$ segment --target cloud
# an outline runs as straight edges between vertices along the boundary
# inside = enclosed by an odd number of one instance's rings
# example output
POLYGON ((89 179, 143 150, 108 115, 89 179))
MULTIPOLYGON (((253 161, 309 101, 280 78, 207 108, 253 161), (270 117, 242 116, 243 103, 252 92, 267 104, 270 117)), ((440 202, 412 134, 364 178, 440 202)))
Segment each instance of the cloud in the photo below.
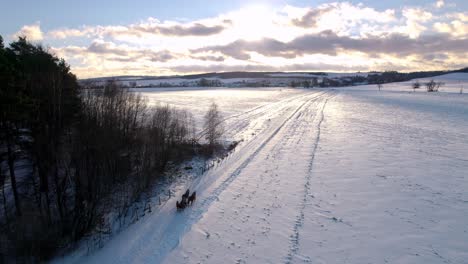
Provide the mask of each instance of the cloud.
POLYGON ((455 14, 458 19, 464 22, 468 22, 468 12, 466 13, 457 13, 455 14))
POLYGON ((87 49, 88 53, 89 52, 100 54, 109 54, 121 56, 127 56, 130 54, 130 50, 125 48, 119 47, 117 47, 114 43, 98 41, 94 41, 87 49))
POLYGON ((452 19, 459 20, 463 22, 468 22, 468 13, 451 13, 447 15, 447 17, 452 19))
POLYGON ((191 56, 192 60, 193 59, 204 61, 213 61, 220 62, 225 60, 226 59, 222 56, 215 56, 207 55, 205 56, 191 56))
POLYGON ((346 36, 339 36, 335 33, 331 31, 324 31, 317 34, 309 34, 296 38, 289 42, 282 42, 268 37, 258 41, 250 41, 238 40, 229 44, 225 45, 210 46, 198 49, 192 50, 192 52, 205 52, 220 53, 239 60, 247 60, 251 59, 251 51, 265 56, 280 57, 291 59, 302 56, 306 54, 318 54, 337 55, 341 52, 348 51, 376 54, 384 53, 405 56, 413 54, 423 54, 433 52, 451 51, 452 52, 464 52, 468 43, 468 39, 453 39, 450 35, 442 33, 422 36, 416 39, 411 38, 405 35, 397 33, 393 33, 385 36, 373 36, 366 38, 354 38, 346 36))
POLYGON ((433 54, 427 54, 423 56, 423 59, 427 61, 440 60, 445 60, 449 58, 449 56, 443 53, 437 53, 433 54))
POLYGON ((159 50, 159 51, 148 49, 138 49, 123 45, 117 45, 114 43, 97 40, 92 42, 90 46, 86 47, 70 46, 62 48, 58 48, 51 50, 56 54, 67 57, 74 57, 87 58, 94 57, 104 61, 109 61, 130 62, 141 63, 145 61, 156 62, 166 62, 178 58, 180 54, 176 54, 167 50, 159 50))
POLYGON ((111 42, 107 42, 95 41, 87 48, 87 52, 103 55, 108 55, 119 56, 118 60, 123 61, 129 61, 138 62, 142 60, 148 60, 154 62, 166 62, 170 60, 175 59, 177 56, 169 51, 168 50, 156 51, 148 49, 141 49, 131 48, 127 46, 118 46, 111 42))
POLYGON ((16 38, 21 37, 25 37, 30 41, 39 41, 43 40, 43 33, 41 30, 39 22, 38 23, 30 25, 26 25, 21 28, 17 33, 15 33, 13 37, 16 38))
POLYGON ((356 71, 365 70, 369 67, 364 65, 360 66, 353 66, 353 67, 336 64, 318 63, 306 63, 302 64, 295 64, 279 66, 275 66, 258 64, 246 64, 228 65, 222 64, 200 65, 195 64, 193 65, 181 65, 175 66, 168 68, 172 71, 184 73, 216 72, 243 71, 312 71, 316 70, 325 71, 356 71))
POLYGON ((437 8, 441 8, 445 5, 445 1, 443 0, 438 0, 435 4, 435 5, 437 8))
POLYGON ((402 13, 404 18, 406 18, 406 26, 404 27, 402 32, 407 33, 410 37, 414 38, 418 37, 421 33, 427 29, 428 28, 423 25, 423 23, 430 21, 433 17, 431 13, 420 8, 405 8, 402 13))
POLYGON ((318 32, 326 30, 331 30, 342 35, 361 35, 372 34, 374 30, 367 30, 363 25, 371 24, 375 27, 384 27, 389 24, 396 21, 395 10, 391 9, 380 11, 373 8, 367 7, 362 4, 355 5, 348 2, 330 3, 322 4, 315 8, 310 8, 303 12, 301 16, 292 19, 291 24, 295 26, 304 28, 309 30, 309 32, 314 31, 318 32))
POLYGON ((85 28, 79 29, 70 29, 66 28, 49 31, 47 34, 49 37, 57 39, 65 39, 71 37, 81 37, 89 35, 94 33, 96 31, 92 28, 86 27, 85 28))
POLYGON ((200 37, 213 35, 221 33, 232 22, 229 20, 223 20, 221 23, 213 25, 206 25, 199 22, 182 24, 174 22, 168 22, 162 23, 158 20, 150 17, 147 21, 136 24, 132 24, 127 26, 93 26, 95 27, 86 26, 79 29, 71 29, 67 28, 59 29, 48 32, 48 36, 58 39, 64 39, 70 37, 75 37, 90 36, 101 37, 108 36, 112 37, 125 36, 135 36, 141 38, 151 35, 159 36, 178 37, 196 36, 200 37))
POLYGON ((305 15, 300 18, 296 18, 292 20, 292 24, 299 27, 303 27, 305 28, 312 27, 316 27, 317 23, 320 18, 320 17, 329 12, 332 10, 332 7, 328 6, 323 8, 310 9, 305 15))
POLYGON ((211 26, 207 26, 199 23, 194 24, 189 26, 185 26, 177 25, 164 27, 162 26, 154 26, 144 27, 144 26, 136 28, 146 33, 158 33, 163 35, 172 36, 206 36, 220 33, 222 31, 226 28, 220 25, 211 26))
POLYGON ((465 39, 468 35, 468 23, 460 20, 454 20, 449 23, 445 23, 437 22, 434 25, 434 29, 440 32, 446 33, 456 37, 465 37, 465 39))
POLYGON ((192 50, 192 52, 218 52, 236 59, 241 60, 248 60, 252 57, 247 52, 254 51, 266 56, 276 56, 288 58, 293 58, 297 56, 293 51, 288 50, 287 44, 277 40, 270 38, 266 38, 256 41, 252 41, 238 40, 226 45, 213 46, 197 49, 192 50))

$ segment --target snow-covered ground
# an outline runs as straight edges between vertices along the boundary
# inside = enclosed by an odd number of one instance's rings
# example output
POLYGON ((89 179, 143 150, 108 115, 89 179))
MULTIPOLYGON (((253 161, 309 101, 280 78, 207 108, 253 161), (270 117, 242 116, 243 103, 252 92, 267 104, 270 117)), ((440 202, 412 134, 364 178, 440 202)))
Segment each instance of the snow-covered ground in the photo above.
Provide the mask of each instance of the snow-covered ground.
MULTIPOLYGON (((350 263, 466 263, 468 256, 468 156, 468 95, 444 92, 434 93, 412 92, 406 83, 384 85, 383 91, 378 91, 375 86, 361 86, 336 89, 212 89, 144 90, 150 101, 165 103, 192 110, 199 121, 212 101, 217 101, 225 117, 226 138, 233 140, 245 139, 229 157, 187 186, 197 191, 197 202, 183 212, 176 212, 174 198, 110 240, 103 248, 84 256, 80 251, 54 261, 58 263, 350 263)), ((467 80, 455 79, 455 85, 468 85, 467 80)), ((448 82, 454 79, 440 77, 440 81, 448 82)))
MULTIPOLYGON (((203 117, 210 106, 214 102, 218 105, 223 117, 228 119, 225 124, 229 125, 239 113, 243 113, 247 110, 252 110, 258 107, 265 106, 272 103, 303 95, 307 90, 302 89, 280 88, 207 88, 190 87, 186 88, 143 88, 131 89, 131 91, 140 92, 148 98, 149 105, 163 105, 168 104, 175 107, 188 110, 193 114, 199 129, 203 124, 203 117)), ((226 129, 228 139, 232 134, 228 126, 226 129)), ((243 120, 248 122, 248 119, 243 120)))
MULTIPOLYGON (((421 93, 419 92, 426 93, 426 88, 425 83, 426 83, 432 80, 436 82, 441 82, 442 84, 438 90, 445 93, 435 94, 438 95, 448 93, 460 93, 460 89, 464 93, 468 93, 468 73, 452 73, 448 74, 426 78, 422 78, 416 79, 410 81, 397 83, 390 83, 384 84, 382 89, 386 90, 397 91, 402 91, 413 92, 412 84, 418 81, 421 85, 420 89, 416 89, 416 92, 421 93)), ((370 89, 373 86, 375 90, 377 85, 370 85, 370 89)))

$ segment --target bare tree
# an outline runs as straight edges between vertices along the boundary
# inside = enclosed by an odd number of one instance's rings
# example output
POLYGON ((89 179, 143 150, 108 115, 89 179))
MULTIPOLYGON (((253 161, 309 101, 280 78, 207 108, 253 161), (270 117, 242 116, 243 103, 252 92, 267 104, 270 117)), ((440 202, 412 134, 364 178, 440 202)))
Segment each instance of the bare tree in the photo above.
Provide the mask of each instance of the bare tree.
POLYGON ((210 150, 213 150, 220 138, 224 132, 224 129, 222 123, 222 118, 220 113, 218 109, 218 105, 217 104, 213 102, 205 116, 205 121, 204 128, 206 132, 206 136, 205 137, 209 144, 210 150))
POLYGON ((415 90, 420 88, 421 84, 420 85, 419 81, 417 81, 413 83, 412 86, 414 93, 415 91, 415 90))
POLYGON ((439 88, 444 84, 441 82, 436 82, 433 80, 429 81, 431 82, 426 83, 427 92, 438 92, 439 88))

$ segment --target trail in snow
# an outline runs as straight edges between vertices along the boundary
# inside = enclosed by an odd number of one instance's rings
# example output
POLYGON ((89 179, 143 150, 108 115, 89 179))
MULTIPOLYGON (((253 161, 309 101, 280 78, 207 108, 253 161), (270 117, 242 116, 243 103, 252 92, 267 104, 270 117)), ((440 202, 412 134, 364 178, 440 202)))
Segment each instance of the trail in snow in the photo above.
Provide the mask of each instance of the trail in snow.
MULTIPOLYGON (((253 150, 250 154, 244 153, 242 155, 243 161, 238 165, 228 167, 228 166, 222 168, 222 170, 233 171, 230 172, 228 177, 224 178, 221 183, 216 183, 216 188, 210 191, 208 195, 203 196, 203 198, 195 208, 190 208, 183 213, 186 216, 177 225, 173 225, 164 231, 161 238, 162 244, 158 248, 157 253, 152 256, 152 261, 161 261, 165 255, 179 244, 179 239, 171 239, 174 238, 178 238, 182 237, 184 233, 188 231, 193 223, 197 222, 203 215, 203 214, 213 202, 217 200, 219 196, 239 175, 258 153, 264 149, 264 148, 293 117, 310 101, 306 100, 296 108, 296 110, 290 115, 257 146, 253 150)), ((197 190, 197 193, 203 192, 203 185, 199 184, 191 189, 193 190, 197 190)))
MULTIPOLYGON (((228 160, 229 164, 218 169, 218 171, 230 171, 229 176, 223 179, 221 183, 218 181, 213 185, 217 187, 209 191, 210 195, 203 199, 199 206, 194 210, 189 212, 185 223, 181 225, 174 225, 179 230, 171 230, 165 231, 172 234, 176 233, 178 237, 182 237, 184 233, 188 231, 192 224, 200 220, 200 219, 213 202, 219 199, 219 195, 235 180, 260 152, 264 149, 266 145, 270 143, 274 137, 276 137, 286 124, 288 124, 292 118, 297 116, 300 111, 308 105, 311 101, 316 100, 321 97, 324 93, 320 93, 319 95, 307 96, 302 96, 289 99, 278 103, 278 107, 282 108, 286 106, 291 110, 295 108, 295 110, 280 123, 272 132, 264 131, 258 138, 262 142, 250 150, 250 154, 246 153, 237 153, 242 155, 240 161, 233 164, 228 160), (294 105, 294 107, 288 106, 289 101, 290 102, 298 101, 296 100, 301 99, 299 106, 294 105), (185 229, 179 229, 182 225, 185 229)), ((179 244, 179 240, 169 239, 168 243, 164 243, 162 247, 157 251, 161 252, 161 256, 164 256, 171 250, 179 244)), ((202 183, 192 189, 203 191, 203 185, 210 179, 202 178, 202 183)), ((249 143, 247 146, 243 146, 243 149, 250 149, 249 143)), ((262 111, 261 117, 265 118, 265 112, 262 111)), ((159 256, 154 260, 160 260, 159 256)), ((271 110, 270 105, 267 109, 271 110)))
MULTIPOLYGON (((304 96, 302 93, 298 95, 293 95, 285 98, 278 101, 274 102, 265 103, 253 108, 246 111, 235 114, 229 116, 224 118, 220 123, 226 126, 225 129, 225 133, 224 137, 232 139, 235 138, 239 138, 240 134, 245 135, 250 132, 259 130, 246 129, 247 126, 251 125, 251 120, 257 125, 256 118, 263 118, 262 123, 266 120, 264 118, 268 116, 268 112, 273 111, 277 111, 283 107, 288 105, 287 103, 298 99, 304 96)), ((197 137, 201 138, 201 136, 205 134, 205 130, 202 130, 197 137)), ((319 92, 318 95, 319 96, 325 92, 319 92)))
MULTIPOLYGON (((290 250, 286 258, 286 263, 290 264, 295 256, 296 256, 299 249, 299 243, 300 229, 302 228, 304 220, 304 213, 308 198, 311 194, 310 192, 310 188, 312 173, 314 158, 320 141, 321 125, 324 119, 324 111, 327 103, 329 99, 326 99, 321 109, 320 114, 320 119, 317 124, 316 133, 316 137, 314 146, 312 150, 312 155, 309 167, 309 171, 306 178, 306 182, 304 186, 304 196, 302 201, 300 205, 300 211, 295 223, 294 228, 294 232, 290 239, 291 241, 290 250)), ((307 262, 311 262, 311 258, 307 256, 301 256, 302 259, 307 262)))
POLYGON ((172 252, 165 261, 166 263, 197 262, 257 262, 279 261, 288 253, 289 239, 294 233, 285 226, 293 226, 295 220, 293 216, 297 215, 305 182, 305 176, 312 158, 311 153, 314 144, 318 119, 315 117, 319 114, 324 101, 331 96, 330 92, 304 101, 268 138, 254 154, 248 157, 248 161, 239 166, 234 178, 229 179, 229 188, 223 188, 223 192, 216 192, 216 200, 192 227, 176 250, 172 252), (257 252, 263 252, 269 248, 271 241, 275 241, 276 247, 275 252, 264 256, 257 252), (202 241, 205 245, 200 253, 195 241, 202 241), (298 154, 302 156, 298 159, 294 156, 298 154), (205 252, 208 247, 210 252, 205 252))

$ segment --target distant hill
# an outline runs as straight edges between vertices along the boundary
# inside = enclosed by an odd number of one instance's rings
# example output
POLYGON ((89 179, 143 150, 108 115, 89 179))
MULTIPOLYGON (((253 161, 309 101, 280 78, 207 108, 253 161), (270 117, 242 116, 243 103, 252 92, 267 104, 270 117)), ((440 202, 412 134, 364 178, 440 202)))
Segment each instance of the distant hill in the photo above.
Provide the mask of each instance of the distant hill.
MULTIPOLYGON (((159 79, 171 79, 175 78, 186 79, 217 78, 223 79, 242 78, 283 78, 286 74, 295 75, 299 74, 308 75, 312 77, 315 76, 325 76, 328 74, 335 74, 337 73, 314 72, 254 72, 237 71, 233 72, 214 72, 197 74, 181 75, 159 76, 117 76, 101 77, 93 78, 81 79, 81 81, 100 81, 110 79, 114 79, 130 81, 136 79, 140 80, 159 79), (282 77, 279 75, 283 75, 282 77)), ((347 73, 349 75, 353 75, 357 73, 347 73)))
POLYGON ((376 72, 354 72, 346 73, 324 72, 247 72, 243 71, 227 72, 214 72, 198 74, 163 76, 115 76, 83 79, 79 82, 85 86, 99 86, 109 80, 114 80, 119 82, 126 87, 137 87, 141 88, 150 87, 217 87, 221 86, 236 87, 268 87, 272 86, 281 87, 331 87, 386 83, 393 82, 401 82, 419 78, 426 78, 446 74, 458 72, 468 72, 468 67, 463 69, 448 71, 425 71, 402 73, 394 71, 376 72))

